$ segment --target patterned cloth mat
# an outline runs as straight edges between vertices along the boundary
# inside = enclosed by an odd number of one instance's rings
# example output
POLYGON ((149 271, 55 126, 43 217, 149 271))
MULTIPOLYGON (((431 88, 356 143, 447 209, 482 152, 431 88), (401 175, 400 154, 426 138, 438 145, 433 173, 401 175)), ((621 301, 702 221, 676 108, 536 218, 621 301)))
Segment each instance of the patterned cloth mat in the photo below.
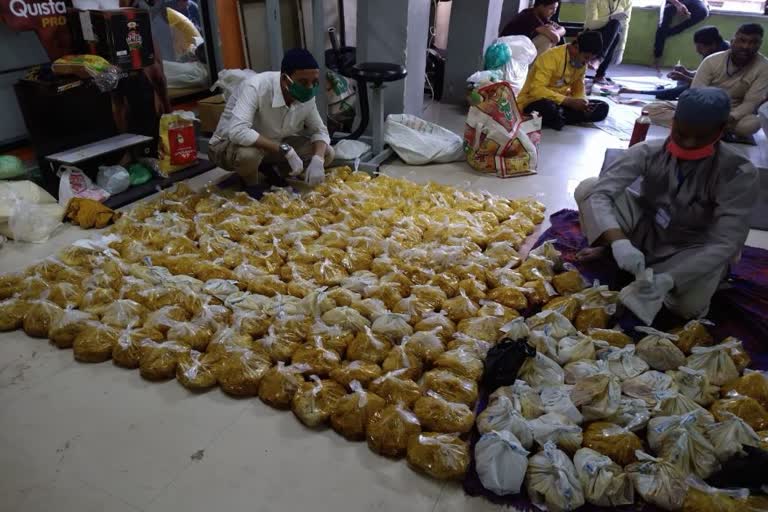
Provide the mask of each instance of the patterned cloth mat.
MULTIPOLYGON (((734 266, 724 287, 715 294, 708 317, 716 325, 709 330, 717 341, 729 336, 734 336, 742 340, 752 359, 751 369, 768 370, 768 347, 764 344, 768 337, 768 251, 745 246, 740 262, 734 266)), ((565 209, 550 216, 552 226, 542 234, 535 244, 534 248, 549 240, 555 240, 554 245, 562 254, 564 261, 572 263, 590 281, 597 280, 616 291, 631 281, 631 277, 620 271, 609 254, 586 264, 574 262, 576 254, 588 245, 581 231, 578 212, 565 209)), ((525 494, 510 496, 500 497, 484 489, 475 471, 474 444, 480 436, 475 428, 470 437, 471 459, 463 489, 471 496, 484 496, 494 503, 514 506, 521 511, 531 512, 537 511, 525 494)), ((654 323, 654 327, 663 330, 682 325, 686 321, 663 310, 654 323)), ((629 312, 625 312, 617 321, 628 334, 635 335, 633 327, 641 323, 629 312)), ((641 512, 654 512, 662 510, 648 504, 613 508, 609 510, 641 512)), ((477 413, 481 412, 487 405, 488 392, 481 390, 477 413)), ((591 511, 605 511, 610 509, 586 505, 578 510, 591 511)))

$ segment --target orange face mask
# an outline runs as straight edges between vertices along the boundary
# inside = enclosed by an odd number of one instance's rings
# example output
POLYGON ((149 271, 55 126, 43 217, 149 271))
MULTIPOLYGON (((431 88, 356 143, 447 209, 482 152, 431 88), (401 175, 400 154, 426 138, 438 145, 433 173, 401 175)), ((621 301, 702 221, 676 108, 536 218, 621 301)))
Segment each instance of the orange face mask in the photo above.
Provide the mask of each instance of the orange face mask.
POLYGON ((711 142, 703 146, 691 149, 680 146, 670 137, 667 142, 666 149, 671 155, 680 160, 692 161, 695 160, 701 160, 713 156, 715 153, 715 146, 720 139, 722 134, 718 134, 718 136, 711 142))

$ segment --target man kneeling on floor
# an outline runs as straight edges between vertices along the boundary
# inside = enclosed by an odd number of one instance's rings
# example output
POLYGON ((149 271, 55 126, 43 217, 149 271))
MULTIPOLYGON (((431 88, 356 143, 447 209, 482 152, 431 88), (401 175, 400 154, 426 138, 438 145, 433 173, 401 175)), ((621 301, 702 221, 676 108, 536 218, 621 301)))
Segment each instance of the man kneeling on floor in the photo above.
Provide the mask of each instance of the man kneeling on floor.
POLYGON ((283 175, 298 176, 304 173, 305 181, 312 185, 322 182, 324 178, 324 169, 334 158, 327 129, 320 116, 314 99, 319 87, 320 72, 317 62, 306 49, 292 49, 285 53, 280 72, 264 72, 244 80, 228 100, 216 130, 210 141, 208 154, 211 161, 224 169, 238 174, 246 186, 259 193, 270 186, 287 186, 283 175))
POLYGON ((526 82, 517 99, 518 106, 526 113, 537 111, 542 118, 542 125, 559 131, 567 124, 576 124, 600 121, 608 116, 608 104, 597 100, 587 101, 585 93, 585 72, 587 64, 602 52, 602 37, 597 31, 587 31, 579 35, 576 41, 550 49, 539 56, 529 71, 526 82))
MULTIPOLYGON (((750 213, 758 192, 758 172, 751 162, 730 146, 718 141, 728 122, 730 110, 730 98, 721 88, 699 88, 686 91, 680 97, 669 138, 637 144, 629 149, 597 178, 590 178, 580 183, 574 194, 581 216, 582 231, 592 247, 610 248, 619 267, 636 276, 637 280, 621 292, 622 302, 642 320, 650 325, 663 305, 684 318, 698 318, 707 314, 712 296, 728 273, 729 265, 739 257, 748 233, 750 213)), ((583 258, 593 256, 602 249, 587 249, 579 255, 583 258)))

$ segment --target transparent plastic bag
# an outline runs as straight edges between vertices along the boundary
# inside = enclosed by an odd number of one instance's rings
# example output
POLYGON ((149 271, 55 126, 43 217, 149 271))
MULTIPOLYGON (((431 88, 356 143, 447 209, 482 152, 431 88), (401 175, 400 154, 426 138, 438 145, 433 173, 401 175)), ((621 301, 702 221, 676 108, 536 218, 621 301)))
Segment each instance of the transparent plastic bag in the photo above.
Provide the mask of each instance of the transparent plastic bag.
POLYGON ((352 392, 340 398, 330 416, 331 424, 334 430, 349 440, 365 440, 366 427, 373 414, 387 406, 385 400, 374 393, 364 390, 362 385, 357 380, 353 380, 348 384, 352 392))
POLYGON ((662 457, 656 458, 644 452, 640 452, 636 454, 638 462, 628 465, 625 470, 633 484, 636 491, 644 501, 670 511, 678 510, 682 507, 687 491, 687 486, 684 475, 678 467, 662 457))
POLYGON ((413 334, 413 328, 409 324, 405 315, 394 313, 389 313, 378 316, 374 321, 371 328, 372 332, 389 340, 394 343, 399 343, 402 338, 413 334))
POLYGON ((589 424, 583 433, 583 447, 589 448, 607 456, 617 464, 622 467, 636 461, 635 451, 642 449, 642 443, 640 439, 628 429, 611 423, 599 421, 589 424))
POLYGON ((475 465, 479 480, 484 488, 500 496, 515 494, 519 494, 528 466, 528 451, 524 449, 517 438, 509 431, 492 431, 482 435, 475 445, 475 465))
POLYGON ((641 327, 634 328, 639 332, 646 333, 645 337, 636 344, 636 352, 637 356, 644 360, 652 369, 661 371, 674 370, 686 363, 685 356, 681 350, 674 344, 679 338, 675 335, 659 331, 649 327, 641 327))
POLYGON ((554 361, 541 353, 537 353, 535 357, 526 359, 518 374, 519 378, 526 382, 532 387, 537 389, 547 386, 558 386, 564 384, 564 373, 562 368, 554 361))
POLYGON ((140 343, 141 353, 139 364, 140 373, 143 378, 153 381, 157 381, 171 379, 175 377, 179 359, 191 350, 187 346, 172 342, 166 342, 158 343, 146 338, 140 343))
POLYGON ((358 381, 363 387, 367 387, 371 382, 382 375, 382 370, 380 366, 374 363, 362 360, 355 361, 344 361, 340 367, 332 370, 330 374, 331 378, 340 384, 349 387, 353 381, 358 381))
POLYGON ((77 335, 86 327, 88 322, 96 320, 95 315, 90 313, 73 309, 65 309, 63 313, 51 326, 49 330, 49 339, 59 348, 71 348, 77 335))
POLYGON ((710 411, 718 422, 727 419, 726 413, 731 413, 741 418, 747 423, 756 431, 768 429, 768 411, 758 402, 751 397, 743 396, 735 396, 737 397, 728 398, 715 401, 710 407, 710 411))
POLYGON ((613 507, 625 505, 631 505, 634 501, 634 489, 630 480, 621 467, 608 457, 588 448, 580 448, 574 456, 574 465, 587 502, 594 505, 605 507, 613 507))
POLYGON ((12 331, 20 328, 23 326, 24 318, 29 307, 29 302, 15 298, 10 298, 1 302, 0 303, 0 332, 12 331))
POLYGON ((714 340, 706 327, 714 324, 706 320, 691 320, 682 327, 672 330, 671 333, 678 336, 677 340, 674 340, 678 348, 686 354, 690 354, 693 347, 698 346, 708 346, 713 344, 714 340))
POLYGON ((720 386, 732 381, 739 377, 739 371, 734 362, 729 351, 737 346, 737 341, 730 341, 709 347, 696 346, 691 349, 691 356, 689 356, 685 366, 695 370, 704 370, 712 384, 720 386))
POLYGON ((529 421, 529 426, 533 433, 534 439, 540 446, 544 446, 547 442, 551 441, 557 444, 557 446, 569 453, 574 453, 581 447, 583 438, 582 429, 568 418, 558 413, 548 413, 529 421))
POLYGON ((570 393, 570 398, 575 406, 580 407, 585 420, 595 420, 610 417, 617 413, 621 400, 621 384, 617 377, 610 373, 604 361, 597 361, 595 373, 576 379, 573 388, 570 393))
POLYGON ((564 337, 557 341, 557 346, 556 361, 563 366, 570 362, 584 359, 589 360, 594 360, 596 355, 594 345, 592 339, 579 333, 564 337))
POLYGON ((690 475, 686 480, 688 487, 688 491, 685 497, 682 508, 682 512, 738 512, 749 510, 748 506, 749 489, 719 489, 708 485, 701 480, 690 475))
POLYGON ((522 380, 516 380, 512 385, 500 387, 489 396, 489 404, 492 404, 497 398, 505 397, 511 402, 512 406, 516 411, 520 412, 525 419, 532 419, 544 414, 543 405, 541 401, 539 393, 522 380))
POLYGON ((417 331, 412 335, 402 340, 401 345, 406 351, 413 354, 421 360, 428 364, 433 364, 441 354, 445 351, 445 347, 441 338, 437 333, 440 331, 440 327, 432 331, 417 331))
POLYGON ((64 310, 52 302, 45 300, 31 300, 26 302, 27 308, 24 315, 22 324, 24 332, 29 336, 40 338, 48 338, 50 329, 60 318, 64 314, 64 310))
POLYGON ((377 335, 366 325, 356 335, 354 339, 350 342, 347 348, 347 359, 352 360, 363 360, 378 364, 382 363, 393 346, 387 339, 377 335))
POLYGON ((425 373, 422 379, 423 387, 425 391, 434 391, 451 402, 459 402, 472 406, 478 398, 478 388, 476 382, 459 376, 448 370, 440 369, 434 369, 425 373))
POLYGON ((371 323, 368 319, 364 317, 357 311, 350 307, 337 307, 325 313, 322 317, 323 321, 330 325, 337 325, 344 329, 356 332, 361 331, 366 327, 370 327, 371 323))
POLYGON ((366 427, 366 435, 368 446, 373 452, 390 457, 402 457, 407 453, 408 441, 410 437, 421 433, 421 427, 417 417, 402 404, 394 404, 377 411, 370 418, 366 427))
POLYGON ((555 275, 552 279, 552 284, 558 293, 562 295, 574 294, 582 291, 586 286, 584 279, 577 270, 571 270, 555 275))
POLYGON ((286 367, 283 362, 278 362, 277 365, 269 369, 263 374, 258 390, 259 398, 266 404, 279 409, 286 409, 290 407, 293 397, 298 389, 300 384, 305 381, 302 374, 305 370, 304 367, 292 365, 286 367))
POLYGON ((545 444, 542 450, 530 458, 526 478, 526 488, 531 501, 539 508, 543 507, 552 512, 572 511, 582 506, 585 502, 583 490, 572 461, 564 452, 556 448, 554 443, 550 442, 545 444))
POLYGON ((469 464, 469 452, 466 442, 453 435, 434 433, 423 433, 418 435, 414 435, 409 438, 407 450, 407 461, 411 467, 432 477, 441 480, 458 480, 464 477, 469 464))
POLYGON ((330 380, 322 380, 315 375, 310 376, 311 382, 301 382, 292 399, 291 408, 295 416, 304 424, 309 427, 318 427, 328 422, 331 414, 338 402, 346 393, 343 387, 334 381, 330 380))
POLYGON ((458 375, 478 382, 482 375, 484 367, 482 360, 478 357, 474 351, 463 348, 458 348, 444 352, 438 356, 434 363, 434 367, 449 369, 458 375))
POLYGON ((392 348, 382 364, 382 368, 385 372, 389 372, 405 368, 404 377, 415 381, 419 379, 423 371, 423 364, 420 358, 410 350, 406 350, 406 346, 401 345, 397 345, 392 348))
POLYGON ((721 392, 724 397, 733 397, 741 395, 750 397, 756 400, 764 407, 768 406, 768 378, 763 372, 757 371, 746 370, 743 376, 726 384, 721 388, 721 392))
POLYGON ((80 362, 97 363, 106 361, 110 359, 112 355, 113 347, 117 342, 119 335, 119 331, 113 328, 91 320, 75 337, 72 345, 74 358, 80 362))
POLYGON ((382 397, 390 404, 403 404, 410 407, 421 397, 421 389, 417 383, 412 380, 405 377, 405 369, 400 369, 385 374, 377 378, 370 383, 369 390, 382 397))
POLYGON ((559 312, 554 310, 546 310, 528 318, 526 322, 531 331, 538 331, 557 339, 576 334, 577 332, 569 320, 559 312))
POLYGON ((335 351, 323 347, 320 340, 316 339, 313 343, 308 343, 301 346, 294 351, 291 357, 291 363, 296 364, 307 365, 307 374, 313 374, 322 377, 326 377, 334 370, 340 367, 341 362, 340 357, 335 351))
POLYGON ((484 434, 495 431, 507 431, 513 433, 520 443, 525 449, 530 450, 533 445, 533 433, 526 419, 507 396, 501 395, 492 400, 486 408, 477 416, 477 428, 480 433, 484 434))
POLYGON ((218 383, 215 371, 215 366, 210 357, 195 350, 191 350, 190 352, 182 354, 178 360, 176 372, 176 379, 182 386, 191 391, 204 391, 213 387, 218 383))
POLYGON ((449 401, 432 391, 428 391, 425 395, 421 397, 414 403, 413 410, 425 430, 433 432, 446 433, 464 433, 469 432, 474 424, 474 414, 466 404, 449 401))

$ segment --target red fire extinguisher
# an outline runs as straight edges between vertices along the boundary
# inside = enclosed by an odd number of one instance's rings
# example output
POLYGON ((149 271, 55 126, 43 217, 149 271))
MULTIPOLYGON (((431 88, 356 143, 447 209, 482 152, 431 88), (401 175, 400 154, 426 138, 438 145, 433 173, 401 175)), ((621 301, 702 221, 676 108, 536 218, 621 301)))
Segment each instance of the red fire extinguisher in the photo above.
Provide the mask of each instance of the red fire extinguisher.
POLYGON ((634 126, 630 141, 628 146, 630 147, 636 144, 645 140, 651 123, 651 120, 647 111, 643 110, 640 117, 636 120, 634 126))

